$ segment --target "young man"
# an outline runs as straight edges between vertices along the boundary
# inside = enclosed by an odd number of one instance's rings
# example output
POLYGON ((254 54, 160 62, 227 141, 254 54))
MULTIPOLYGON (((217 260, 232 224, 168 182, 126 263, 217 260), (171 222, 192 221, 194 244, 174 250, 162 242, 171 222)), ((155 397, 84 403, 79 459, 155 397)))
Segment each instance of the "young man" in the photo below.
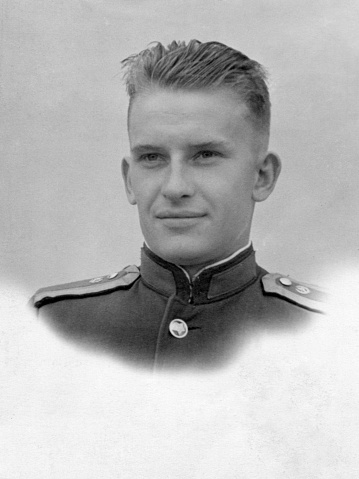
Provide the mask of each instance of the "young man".
POLYGON ((45 318, 70 338, 86 344, 107 350, 135 363, 160 369, 170 367, 213 368, 225 363, 245 348, 245 342, 259 331, 275 328, 288 328, 303 324, 322 308, 323 294, 317 289, 277 274, 269 274, 257 265, 250 239, 250 230, 255 203, 265 200, 273 190, 280 172, 280 159, 269 151, 270 103, 263 67, 238 51, 216 42, 202 43, 193 39, 187 44, 174 42, 167 47, 158 44, 125 60, 127 89, 130 97, 128 128, 131 152, 129 157, 123 158, 122 169, 127 195, 131 204, 137 205, 141 227, 145 240, 140 269, 133 265, 116 274, 81 282, 40 290, 34 297, 34 304, 45 318))

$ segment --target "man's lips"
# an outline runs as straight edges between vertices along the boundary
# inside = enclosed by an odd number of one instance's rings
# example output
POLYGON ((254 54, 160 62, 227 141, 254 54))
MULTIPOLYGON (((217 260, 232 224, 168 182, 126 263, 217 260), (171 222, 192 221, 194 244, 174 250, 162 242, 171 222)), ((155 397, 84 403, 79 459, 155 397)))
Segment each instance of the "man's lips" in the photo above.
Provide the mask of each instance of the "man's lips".
POLYGON ((180 211, 163 211, 156 214, 156 217, 160 219, 180 219, 197 218, 205 216, 205 214, 200 212, 196 212, 184 210, 180 211))

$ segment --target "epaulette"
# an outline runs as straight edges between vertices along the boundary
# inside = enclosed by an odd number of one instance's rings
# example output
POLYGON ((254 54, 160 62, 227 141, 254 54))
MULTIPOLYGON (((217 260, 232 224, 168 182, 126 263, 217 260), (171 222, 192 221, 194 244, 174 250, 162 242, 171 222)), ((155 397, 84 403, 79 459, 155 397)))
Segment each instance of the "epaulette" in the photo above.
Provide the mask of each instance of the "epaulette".
POLYGON ((267 293, 283 297, 300 306, 309 310, 322 313, 325 313, 326 309, 326 304, 328 297, 328 292, 317 286, 297 281, 287 276, 276 273, 274 274, 267 274, 261 278, 264 290, 267 293))
POLYGON ((30 304, 38 309, 45 304, 65 298, 86 297, 100 294, 127 287, 134 283, 140 275, 139 269, 134 265, 130 265, 123 269, 122 271, 105 276, 93 278, 88 280, 80 281, 39 289, 30 300, 30 304))

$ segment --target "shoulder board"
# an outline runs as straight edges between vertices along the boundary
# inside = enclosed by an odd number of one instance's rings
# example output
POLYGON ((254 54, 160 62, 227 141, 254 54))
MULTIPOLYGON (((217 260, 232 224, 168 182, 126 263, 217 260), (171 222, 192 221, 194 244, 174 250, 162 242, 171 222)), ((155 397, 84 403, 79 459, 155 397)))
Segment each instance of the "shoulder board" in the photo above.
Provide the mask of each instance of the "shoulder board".
POLYGON ((298 305, 309 310, 322 313, 325 313, 328 294, 325 290, 317 286, 306 283, 300 282, 289 277, 276 273, 274 274, 267 274, 262 277, 262 282, 265 293, 276 295, 285 298, 298 305))
POLYGON ((31 299, 30 302, 34 307, 39 308, 45 304, 64 298, 85 297, 112 291, 119 288, 124 288, 131 285, 141 275, 139 270, 135 265, 125 267, 122 271, 105 276, 94 278, 87 280, 75 282, 39 289, 31 299))

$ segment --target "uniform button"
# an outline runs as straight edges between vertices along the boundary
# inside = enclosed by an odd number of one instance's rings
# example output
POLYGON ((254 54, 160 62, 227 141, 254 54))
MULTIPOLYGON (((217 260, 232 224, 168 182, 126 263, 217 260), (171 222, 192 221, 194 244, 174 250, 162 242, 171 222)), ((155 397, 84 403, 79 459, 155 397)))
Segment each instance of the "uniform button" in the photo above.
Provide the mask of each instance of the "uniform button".
POLYGON ((93 283, 97 283, 102 281, 103 279, 103 277, 100 277, 92 279, 88 282, 93 283))
POLYGON ((292 281, 287 277, 283 277, 279 279, 280 283, 285 286, 290 286, 292 285, 292 281))
POLYGON ((305 295, 310 293, 311 291, 308 287, 301 285, 297 285, 299 286, 295 286, 297 287, 295 288, 298 293, 305 295))
POLYGON ((188 327, 186 323, 183 320, 179 319, 176 319, 172 320, 169 326, 169 330, 172 335, 177 338, 184 338, 188 333, 188 327))

